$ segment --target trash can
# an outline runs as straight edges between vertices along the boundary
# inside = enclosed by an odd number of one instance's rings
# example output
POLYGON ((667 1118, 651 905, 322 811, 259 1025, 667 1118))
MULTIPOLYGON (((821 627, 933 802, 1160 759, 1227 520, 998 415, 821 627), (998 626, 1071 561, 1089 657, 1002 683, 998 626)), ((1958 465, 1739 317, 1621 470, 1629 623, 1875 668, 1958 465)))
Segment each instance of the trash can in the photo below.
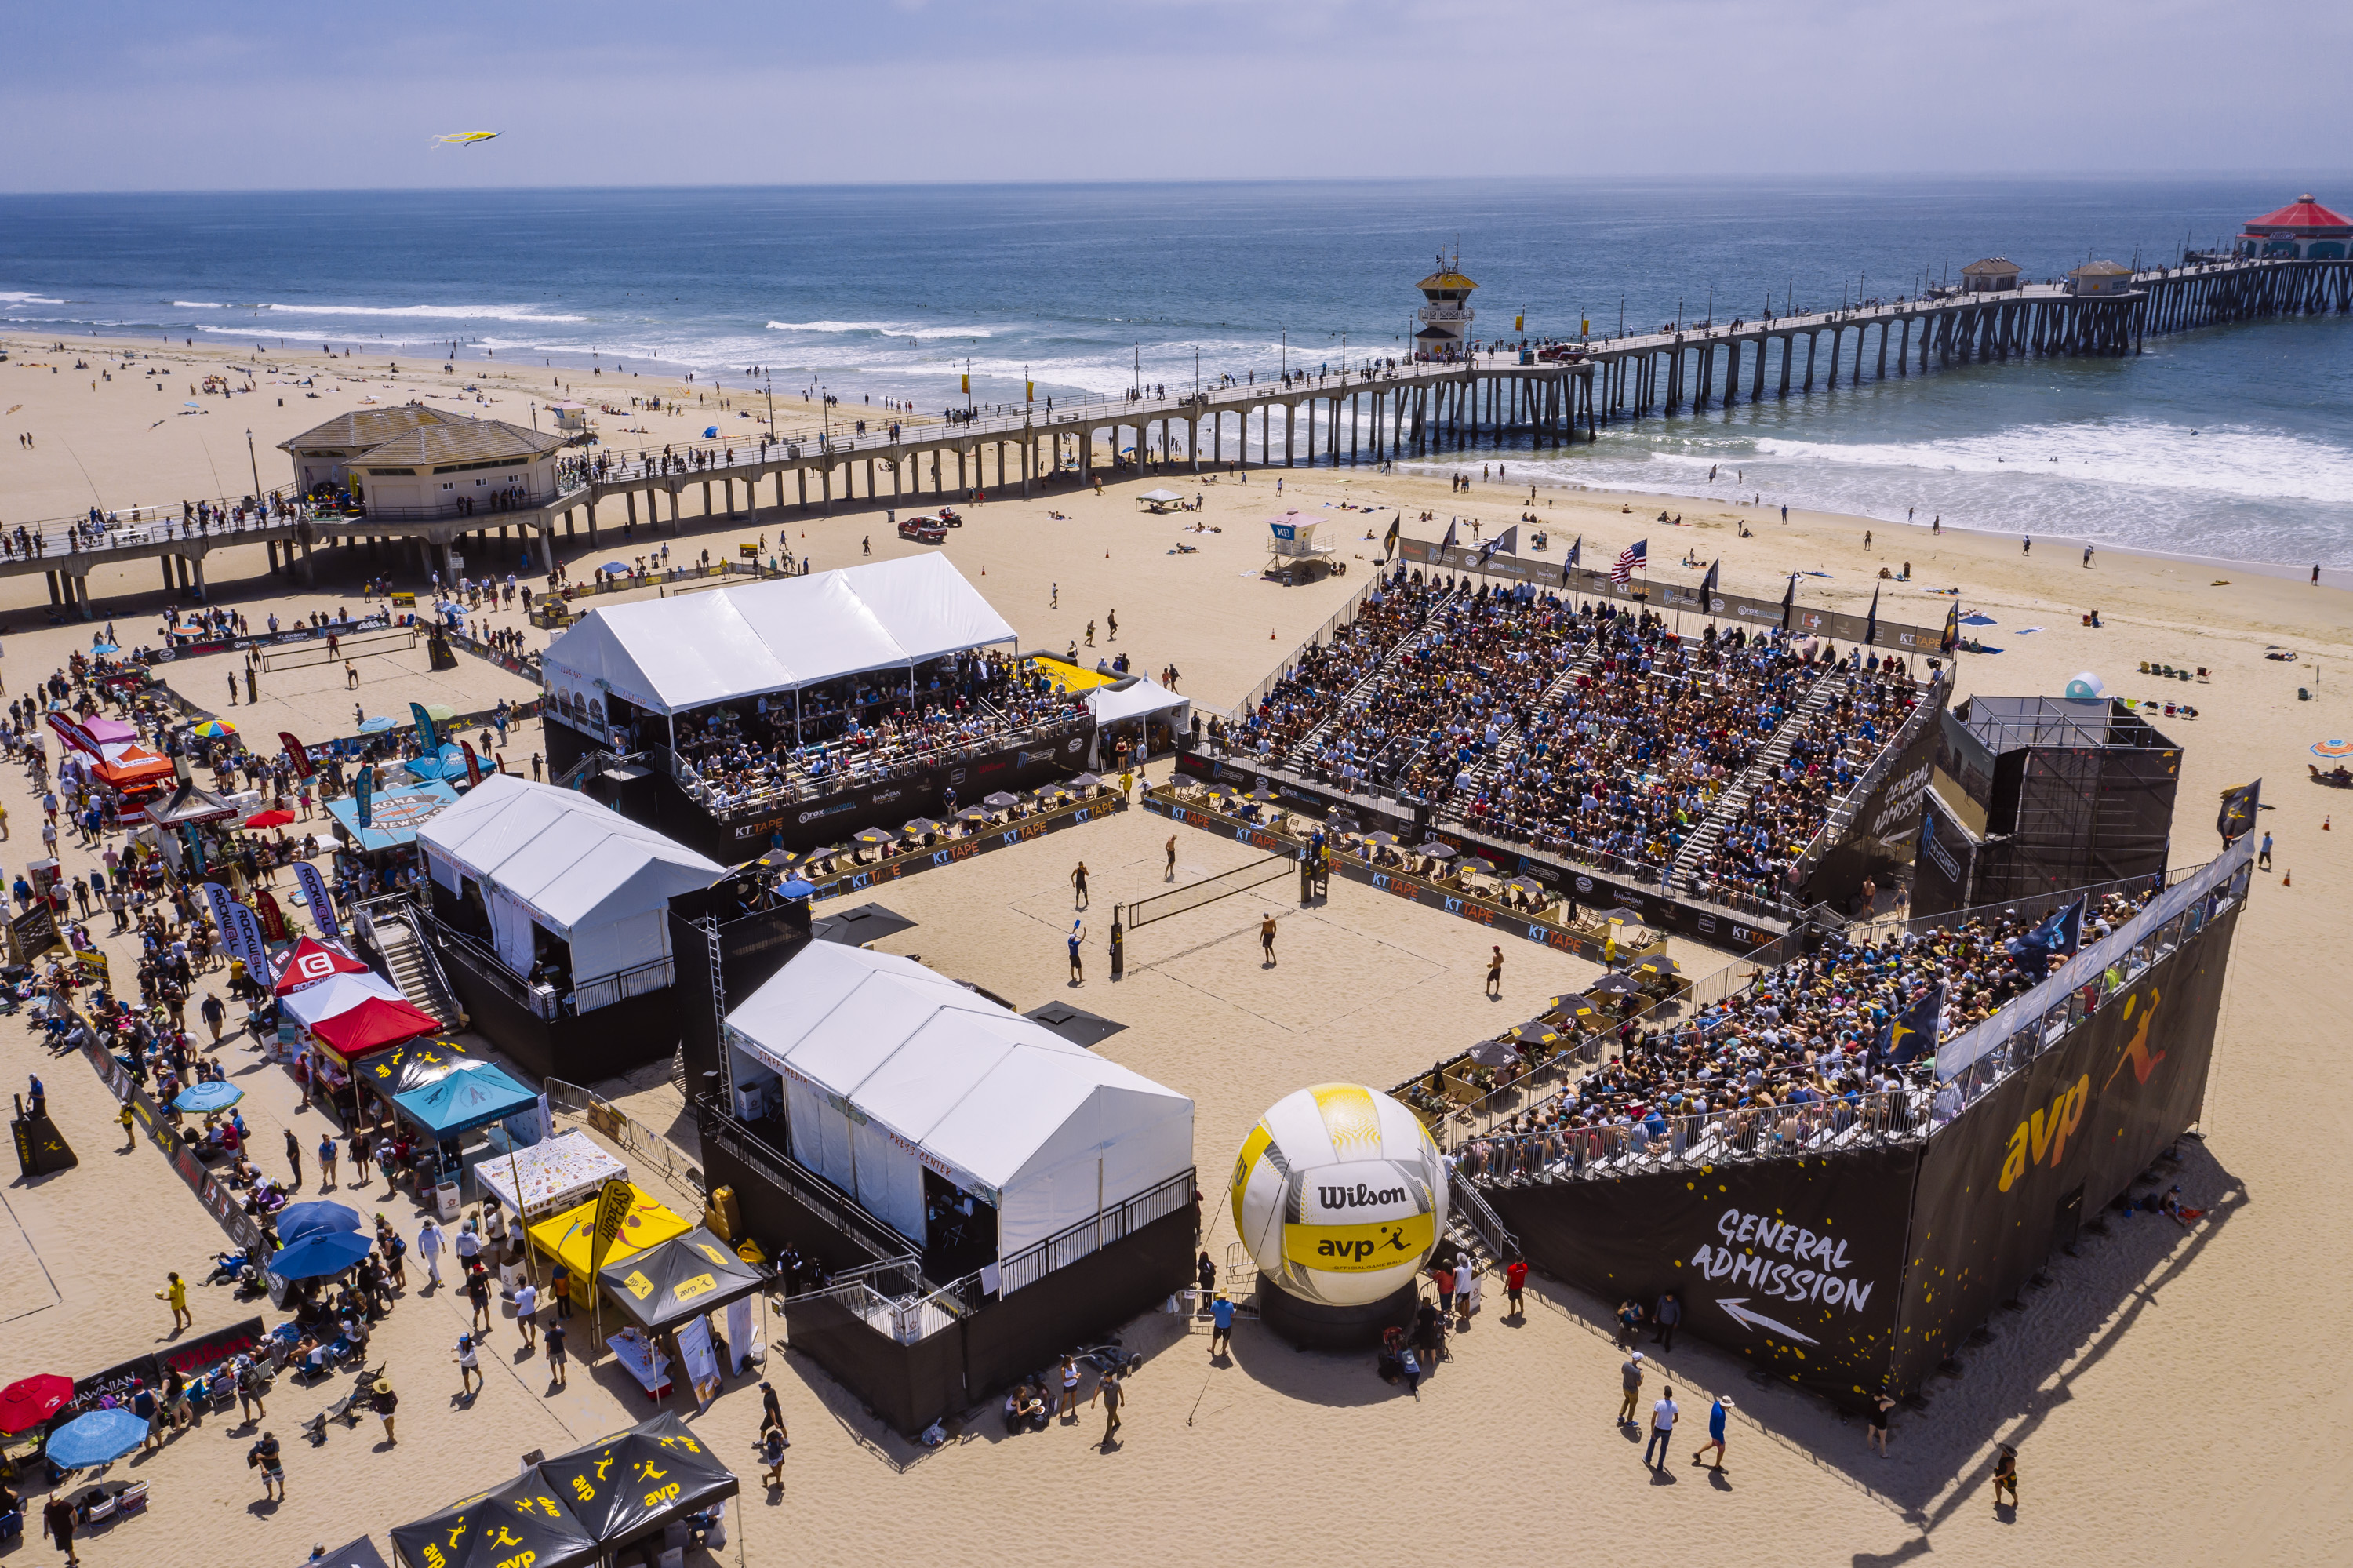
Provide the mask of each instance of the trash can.
POLYGON ((459 1218, 463 1206, 459 1181, 447 1181, 437 1183, 434 1189, 434 1206, 438 1219, 444 1223, 455 1222, 459 1218))

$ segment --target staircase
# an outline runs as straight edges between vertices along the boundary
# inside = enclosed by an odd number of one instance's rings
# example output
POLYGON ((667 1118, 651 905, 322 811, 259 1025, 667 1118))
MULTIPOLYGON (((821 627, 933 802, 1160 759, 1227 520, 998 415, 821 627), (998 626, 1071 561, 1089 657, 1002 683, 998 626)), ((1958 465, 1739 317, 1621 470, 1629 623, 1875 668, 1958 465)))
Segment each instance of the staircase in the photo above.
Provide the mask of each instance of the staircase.
POLYGON ((1671 872, 1671 885, 1682 885, 1694 865, 1721 841, 1726 825, 1743 810, 1765 779, 1787 759, 1808 720, 1832 705, 1849 688, 1851 677, 1842 673, 1827 675, 1818 681, 1799 708, 1783 721, 1756 758, 1718 797, 1705 820, 1679 850, 1671 872))
POLYGON ((374 943, 385 962, 394 983, 412 1004, 436 1020, 447 1031, 463 1030, 469 1021, 413 918, 396 915, 377 915, 373 921, 374 943))
MULTIPOLYGON (((1566 664, 1557 676, 1546 685, 1528 709, 1528 723, 1515 725, 1503 734, 1496 747, 1472 770, 1468 789, 1457 792, 1456 800, 1475 800, 1493 776, 1520 750, 1535 720, 1548 713, 1567 692, 1577 675, 1589 673, 1597 661, 1601 639, 1595 637, 1566 664)), ((1460 811, 1450 810, 1449 814, 1461 821, 1460 811)))

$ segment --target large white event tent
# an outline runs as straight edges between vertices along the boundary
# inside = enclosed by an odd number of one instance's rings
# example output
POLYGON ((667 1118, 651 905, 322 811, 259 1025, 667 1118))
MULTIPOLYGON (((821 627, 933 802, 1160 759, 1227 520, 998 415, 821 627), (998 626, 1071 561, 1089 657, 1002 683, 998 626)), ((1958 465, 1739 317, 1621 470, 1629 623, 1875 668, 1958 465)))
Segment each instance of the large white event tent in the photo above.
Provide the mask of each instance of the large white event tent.
POLYGON ((605 698, 616 696, 651 713, 674 715, 713 705, 798 690, 844 676, 913 666, 959 651, 1017 641, 1013 629, 944 556, 924 555, 592 611, 554 641, 542 660, 551 701, 568 717, 585 716, 587 728, 605 728, 605 698))
POLYGON ((851 1193, 871 1212, 921 1245, 926 1239, 924 1168, 997 1209, 997 1256, 1002 1258, 1150 1191, 1193 1166, 1193 1101, 1107 1060, 909 959, 821 941, 805 948, 728 1016, 726 1030, 739 1086, 765 1069, 781 1076, 792 1158, 851 1193))
POLYGON ((1092 688, 1084 694, 1096 723, 1096 766, 1106 766, 1110 760, 1108 750, 1119 733, 1119 725, 1131 725, 1139 741, 1145 735, 1148 723, 1155 718, 1164 720, 1174 733, 1182 733, 1189 723, 1189 699, 1146 677, 1137 677, 1113 684, 1092 688))
POLYGON ((536 927, 568 944, 573 986, 669 958, 666 911, 672 895, 712 885, 726 869, 647 826, 634 822, 578 792, 502 774, 491 777, 418 829, 417 836, 433 882, 462 900, 470 880, 480 891, 499 959, 519 976, 533 968, 536 927))

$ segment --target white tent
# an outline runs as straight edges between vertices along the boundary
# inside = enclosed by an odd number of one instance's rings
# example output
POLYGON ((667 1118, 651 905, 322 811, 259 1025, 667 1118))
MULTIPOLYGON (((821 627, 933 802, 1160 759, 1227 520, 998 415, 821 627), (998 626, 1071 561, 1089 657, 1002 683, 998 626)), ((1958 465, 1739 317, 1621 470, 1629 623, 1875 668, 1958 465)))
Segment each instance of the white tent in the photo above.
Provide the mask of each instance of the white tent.
POLYGON ((417 830, 432 880, 455 895, 468 877, 479 885, 500 959, 518 975, 532 969, 534 924, 569 943, 574 985, 664 959, 670 954, 665 914, 671 895, 707 886, 724 874, 724 868, 646 826, 631 821, 577 792, 501 774, 492 776, 417 830))
POLYGON ((286 1013, 301 1022, 306 1028, 350 1010, 372 997, 388 1001, 406 1001, 404 994, 374 970, 364 973, 338 973, 324 980, 297 990, 281 998, 279 1004, 286 1013))
POLYGON ((1142 757, 1149 723, 1156 718, 1166 723, 1173 733, 1182 733, 1189 725, 1189 699, 1146 677, 1138 677, 1117 685, 1092 688, 1084 694, 1096 722, 1092 757, 1094 767, 1110 766, 1124 723, 1133 726, 1127 731, 1135 757, 1142 757))
POLYGON ((1016 641, 1012 629, 944 556, 925 555, 652 601, 596 609, 554 639, 543 661, 552 698, 571 708, 595 703, 601 716, 603 694, 617 695, 639 707, 665 715, 807 686, 841 676, 907 666, 969 648, 1016 641))
POLYGON ((864 1206, 918 1244, 925 1239, 924 1167, 998 1208, 997 1255, 1004 1258, 1177 1176, 1192 1166, 1193 1104, 1188 1098, 1110 1062, 908 959, 824 942, 810 945, 728 1016, 726 1036, 737 1057, 736 1082, 744 1082, 747 1058, 781 1075, 793 1158, 854 1194, 864 1206))

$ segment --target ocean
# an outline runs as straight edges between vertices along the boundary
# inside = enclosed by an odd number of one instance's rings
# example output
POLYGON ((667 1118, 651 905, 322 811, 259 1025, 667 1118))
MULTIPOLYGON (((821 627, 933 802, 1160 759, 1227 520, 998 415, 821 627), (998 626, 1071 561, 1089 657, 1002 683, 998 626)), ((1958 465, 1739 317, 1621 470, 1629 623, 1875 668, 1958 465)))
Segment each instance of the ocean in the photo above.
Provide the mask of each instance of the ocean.
MULTIPOLYGON (((217 341, 222 346, 322 344, 677 374, 733 387, 961 406, 960 376, 981 402, 1018 401, 1025 376, 1046 397, 1118 395, 1138 380, 1161 386, 1403 354, 1420 278, 1441 251, 1478 282, 1479 332, 1559 335, 1778 311, 1912 293, 1983 255, 2005 255, 2039 279, 2094 258, 2154 263, 2222 238, 2312 185, 2253 178, 2182 181, 1460 181, 0 196, 0 327, 217 341)), ((1494 457, 1557 482, 1702 495, 1763 494, 1771 503, 2061 537, 2232 559, 2353 567, 2353 321, 2327 317, 2220 328, 2157 340, 2138 358, 1981 365, 1613 429, 1589 447, 1450 454, 1444 467, 1494 457)), ((2353 205, 2353 178, 2318 198, 2353 205)))

